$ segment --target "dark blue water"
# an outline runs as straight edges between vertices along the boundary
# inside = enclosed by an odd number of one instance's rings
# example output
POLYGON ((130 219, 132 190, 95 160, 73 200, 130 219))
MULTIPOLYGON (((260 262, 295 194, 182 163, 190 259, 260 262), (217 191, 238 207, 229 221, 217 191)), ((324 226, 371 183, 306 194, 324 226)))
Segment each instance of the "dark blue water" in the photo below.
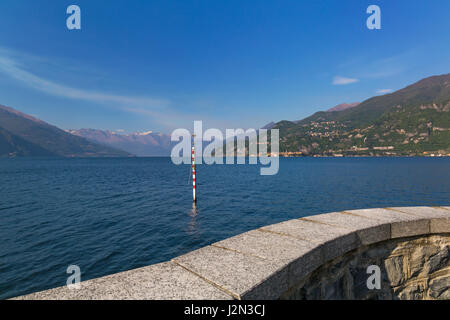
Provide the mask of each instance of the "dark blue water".
POLYGON ((191 186, 188 182, 190 165, 174 166, 169 158, 131 158, 127 159, 0 159, 0 295, 2 299, 64 285, 67 279, 66 268, 73 263, 80 266, 84 280, 163 261, 219 240, 265 225, 293 218, 339 210, 393 206, 434 205, 450 205, 450 158, 292 158, 280 159, 280 172, 274 176, 260 176, 258 165, 201 165, 197 167, 198 199, 197 210, 193 212, 191 186))

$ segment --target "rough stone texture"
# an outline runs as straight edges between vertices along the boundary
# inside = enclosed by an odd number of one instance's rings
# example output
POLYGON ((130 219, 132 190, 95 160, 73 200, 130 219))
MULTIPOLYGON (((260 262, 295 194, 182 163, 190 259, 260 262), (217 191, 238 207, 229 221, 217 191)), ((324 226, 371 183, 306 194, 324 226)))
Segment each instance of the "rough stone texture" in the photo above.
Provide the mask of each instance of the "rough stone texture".
POLYGON ((319 266, 322 262, 321 252, 317 244, 287 236, 276 234, 259 229, 248 232, 216 243, 211 246, 228 249, 241 253, 258 257, 269 260, 276 264, 281 268, 288 265, 288 285, 290 286, 298 279, 305 276, 319 266))
POLYGON ((115 274, 82 282, 80 289, 69 289, 66 287, 61 287, 24 296, 19 297, 16 299, 37 300, 114 300, 143 299, 166 300, 170 299, 175 300, 191 300, 209 299, 228 300, 233 298, 221 290, 203 280, 190 272, 171 262, 166 262, 115 274))
POLYGON ((415 216, 429 220, 430 224, 429 229, 430 227, 430 233, 445 233, 450 227, 450 211, 444 208, 420 207, 400 207, 391 209, 397 211, 406 213, 415 216))
POLYGON ((445 300, 449 300, 450 298, 450 275, 446 275, 430 280, 428 292, 428 295, 432 298, 440 299, 445 300))
POLYGON ((355 232, 352 232, 351 229, 339 227, 322 223, 296 219, 261 228, 262 230, 289 236, 314 243, 321 246, 322 262, 326 261, 338 256, 359 246, 358 240, 355 232))
POLYGON ((290 220, 251 231, 213 244, 176 258, 171 261, 83 282, 81 290, 71 290, 65 287, 53 289, 21 297, 19 299, 242 299, 275 299, 279 298, 300 299, 450 299, 450 276, 449 255, 450 239, 450 207, 400 207, 402 208, 364 209, 331 213, 290 220), (382 288, 378 290, 369 290, 366 283, 369 276, 366 272, 368 265, 380 265, 382 276, 382 288))
POLYGON ((335 213, 322 214, 300 219, 302 220, 307 219, 310 221, 315 221, 331 225, 342 228, 346 228, 356 233, 360 243, 364 245, 378 242, 386 240, 390 238, 390 228, 389 224, 382 224, 377 220, 366 217, 344 212, 333 212, 335 213))
POLYGON ((366 209, 347 211, 349 213, 366 217, 390 224, 391 232, 391 238, 398 238, 418 235, 423 234, 428 234, 430 229, 430 220, 422 216, 417 216, 409 214, 408 213, 389 208, 390 209, 366 209))
POLYGON ((180 265, 228 292, 238 299, 250 299, 254 298, 267 299, 274 299, 288 288, 287 278, 287 269, 280 264, 257 257, 240 253, 232 250, 228 250, 212 246, 208 246, 189 253, 185 255, 175 258, 174 261, 180 265))
POLYGON ((240 252, 245 254, 252 255, 265 259, 284 264, 288 263, 296 259, 303 254, 307 253, 317 245, 307 241, 297 239, 290 237, 257 230, 253 230, 218 242, 212 245, 215 246, 225 248, 240 252))
POLYGON ((449 218, 450 216, 448 210, 442 208, 424 207, 398 207, 394 208, 388 208, 391 210, 402 212, 412 215, 421 217, 426 218, 449 218))
POLYGON ((415 217, 405 213, 399 211, 395 211, 391 209, 379 208, 373 209, 363 209, 344 211, 344 212, 363 217, 377 221, 385 223, 392 223, 402 221, 408 221, 415 220, 415 217))
POLYGON ((280 298, 284 299, 406 299, 410 300, 425 299, 450 299, 450 234, 441 234, 389 240, 367 246, 363 246, 346 254, 326 263, 285 292, 280 298), (368 290, 367 281, 371 274, 367 274, 367 267, 372 265, 379 266, 381 271, 381 289, 368 290))

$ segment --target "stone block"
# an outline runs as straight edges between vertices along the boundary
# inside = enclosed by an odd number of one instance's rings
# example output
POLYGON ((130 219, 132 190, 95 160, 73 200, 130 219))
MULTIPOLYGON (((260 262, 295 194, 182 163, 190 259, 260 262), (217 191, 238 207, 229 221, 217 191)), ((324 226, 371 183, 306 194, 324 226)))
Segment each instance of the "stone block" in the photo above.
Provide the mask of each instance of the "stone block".
POLYGON ((261 228, 262 230, 287 235, 299 239, 308 241, 320 246, 320 250, 322 251, 322 264, 330 260, 347 252, 356 248, 360 245, 356 233, 348 229, 321 223, 297 219, 292 220, 261 228))
POLYGON ((279 297, 282 293, 288 289, 288 272, 285 267, 280 269, 280 264, 268 260, 234 251, 212 246, 207 246, 176 258, 173 261, 210 282, 239 299, 274 299, 279 297))
POLYGON ((404 213, 406 213, 419 218, 428 219, 430 222, 430 233, 450 233, 450 211, 442 208, 424 207, 396 207, 391 209, 397 211, 404 213))
POLYGON ((236 236, 231 238, 220 241, 212 245, 219 247, 233 250, 241 253, 258 257, 272 261, 275 265, 279 265, 279 268, 287 268, 289 276, 289 286, 293 285, 321 264, 321 258, 320 251, 317 244, 311 242, 290 237, 261 230, 254 230, 236 236))
POLYGON ((420 235, 424 235, 429 234, 430 230, 430 223, 429 219, 417 218, 417 220, 405 221, 393 222, 391 225, 391 239, 408 237, 420 235))
POLYGON ((255 256, 275 262, 279 262, 284 265, 291 262, 309 251, 317 245, 310 242, 291 237, 258 230, 253 230, 215 243, 212 245, 215 246, 225 248, 240 252, 244 254, 255 256))
POLYGON ((390 226, 388 223, 384 223, 377 220, 362 216, 356 215, 346 212, 334 212, 332 213, 324 214, 312 216, 307 218, 307 220, 320 222, 336 226, 341 228, 345 228, 350 230, 356 232, 361 244, 366 245, 390 239, 390 226))
POLYGON ((346 210, 345 212, 367 218, 386 223, 390 223, 400 221, 416 220, 417 218, 408 214, 397 211, 390 210, 382 208, 376 208, 372 209, 368 209, 346 210))
POLYGON ((441 218, 437 219, 431 219, 430 224, 430 233, 438 234, 443 233, 450 233, 450 218, 441 218))
POLYGON ((61 287, 20 297, 17 299, 45 300, 49 299, 54 300, 127 300, 131 299, 136 300, 146 299, 151 300, 193 300, 210 299, 227 300, 232 299, 232 297, 216 287, 200 278, 194 274, 171 262, 166 262, 98 278, 81 282, 81 289, 70 289, 66 287, 61 287))
POLYGON ((345 211, 349 213, 380 221, 386 223, 390 223, 391 227, 391 238, 397 238, 406 237, 424 234, 428 234, 430 229, 430 220, 421 216, 414 215, 394 209, 365 209, 345 211))

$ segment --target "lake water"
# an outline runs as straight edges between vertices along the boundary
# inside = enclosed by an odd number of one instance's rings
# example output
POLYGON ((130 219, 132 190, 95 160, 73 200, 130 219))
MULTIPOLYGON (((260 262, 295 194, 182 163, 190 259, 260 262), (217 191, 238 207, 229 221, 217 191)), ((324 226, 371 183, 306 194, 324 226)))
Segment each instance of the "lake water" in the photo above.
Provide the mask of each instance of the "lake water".
POLYGON ((169 158, 128 158, 124 159, 0 159, 0 299, 2 299, 64 285, 68 276, 65 271, 70 264, 79 265, 84 280, 164 261, 208 244, 255 228, 289 219, 326 212, 363 208, 425 205, 434 206, 450 206, 450 158, 281 158, 279 174, 272 176, 259 176, 260 165, 197 165, 197 210, 192 209, 192 188, 189 183, 190 165, 174 166, 169 158))

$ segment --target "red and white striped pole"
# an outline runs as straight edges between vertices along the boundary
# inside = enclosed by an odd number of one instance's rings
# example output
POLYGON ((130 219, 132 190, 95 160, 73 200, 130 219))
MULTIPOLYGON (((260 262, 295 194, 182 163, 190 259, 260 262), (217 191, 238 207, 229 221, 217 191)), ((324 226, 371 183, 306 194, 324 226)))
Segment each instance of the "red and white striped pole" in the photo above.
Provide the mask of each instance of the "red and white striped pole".
POLYGON ((195 135, 193 135, 194 140, 193 138, 192 151, 192 168, 193 186, 193 202, 196 203, 196 183, 195 166, 195 135))

